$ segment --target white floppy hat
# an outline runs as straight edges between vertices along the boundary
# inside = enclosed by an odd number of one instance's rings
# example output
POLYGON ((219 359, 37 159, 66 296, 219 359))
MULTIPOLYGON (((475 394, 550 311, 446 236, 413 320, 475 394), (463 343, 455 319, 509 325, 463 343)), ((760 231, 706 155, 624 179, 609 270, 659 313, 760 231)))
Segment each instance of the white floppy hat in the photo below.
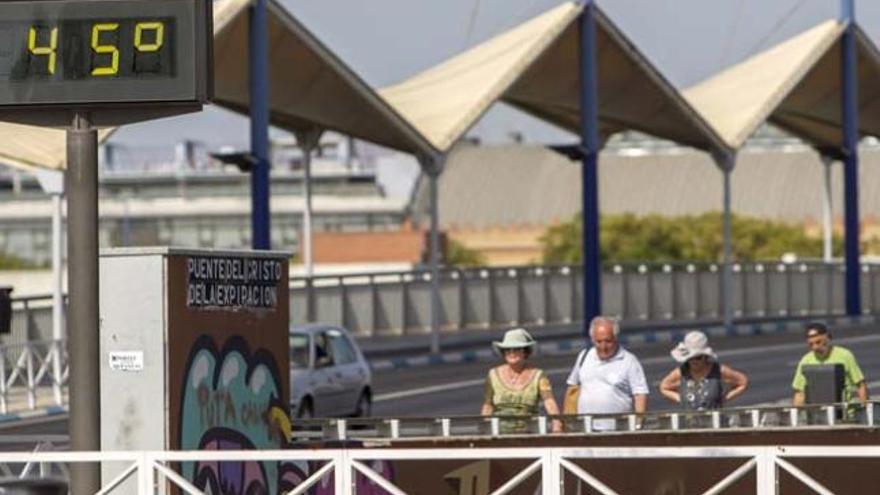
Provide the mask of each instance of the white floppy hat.
POLYGON ((717 357, 708 343, 708 338, 703 332, 697 331, 692 331, 685 335, 684 340, 675 347, 670 353, 673 358, 678 362, 683 363, 697 356, 705 355, 713 358, 717 357))
POLYGON ((524 328, 517 328, 505 332, 504 337, 502 341, 495 341, 492 345, 496 352, 500 354, 506 349, 516 349, 531 348, 536 344, 534 339, 524 328))

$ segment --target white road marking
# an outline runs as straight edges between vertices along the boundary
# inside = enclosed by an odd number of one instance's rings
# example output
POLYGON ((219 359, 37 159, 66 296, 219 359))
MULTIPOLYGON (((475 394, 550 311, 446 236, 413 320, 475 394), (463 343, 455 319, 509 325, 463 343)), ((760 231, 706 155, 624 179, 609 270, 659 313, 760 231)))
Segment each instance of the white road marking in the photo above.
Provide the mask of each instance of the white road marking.
MULTIPOLYGON (((446 391, 483 385, 486 378, 480 378, 411 389, 376 395, 373 400, 374 403, 446 391)), ((721 358, 771 353, 775 351, 805 350, 806 345, 802 342, 798 342, 750 348, 736 349, 717 353, 721 358)), ((859 344, 870 342, 880 341, 880 335, 859 336, 837 339, 833 341, 842 344, 859 344)), ((643 366, 672 362, 670 356, 658 356, 640 360, 643 366)), ((544 370, 546 374, 551 375, 569 374, 571 367, 544 370)), ((880 386, 880 381, 868 383, 870 388, 880 386)), ((770 406, 776 402, 764 403, 770 406)))
POLYGON ((373 399, 373 403, 403 398, 457 389, 481 385, 485 383, 485 378, 477 379, 437 385, 383 394, 376 395, 373 399))

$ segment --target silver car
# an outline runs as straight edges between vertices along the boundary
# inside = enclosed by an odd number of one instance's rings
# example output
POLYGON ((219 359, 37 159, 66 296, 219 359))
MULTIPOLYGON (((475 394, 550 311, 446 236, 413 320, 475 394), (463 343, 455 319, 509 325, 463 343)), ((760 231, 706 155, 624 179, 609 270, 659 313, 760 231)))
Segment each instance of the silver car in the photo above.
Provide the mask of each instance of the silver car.
POLYGON ((291 414, 298 418, 354 416, 370 416, 372 401, 371 372, 368 364, 355 342, 344 328, 329 325, 313 324, 291 327, 289 337, 291 400, 291 414))

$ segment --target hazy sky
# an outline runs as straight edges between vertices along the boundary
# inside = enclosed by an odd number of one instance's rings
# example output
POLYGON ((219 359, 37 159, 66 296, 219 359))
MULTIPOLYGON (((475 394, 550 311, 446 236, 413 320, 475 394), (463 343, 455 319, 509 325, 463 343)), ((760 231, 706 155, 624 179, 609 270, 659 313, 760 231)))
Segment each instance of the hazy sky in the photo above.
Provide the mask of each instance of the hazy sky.
MULTIPOLYGON (((555 0, 281 0, 287 8, 369 83, 377 87, 397 82, 561 3, 555 0)), ((838 17, 841 0, 598 0, 602 8, 673 84, 685 88, 750 55, 800 32, 830 17, 838 17)), ((245 148, 249 141, 247 120, 223 110, 211 108, 203 113, 127 127, 115 135, 114 141, 134 145, 171 145, 184 137, 199 140, 211 146, 226 144, 245 148)), ((472 131, 488 141, 504 140, 510 131, 522 131, 528 141, 556 140, 563 134, 517 111, 498 105, 472 131)), ((857 16, 861 25, 876 42, 880 37, 880 1, 857 1, 857 16)))

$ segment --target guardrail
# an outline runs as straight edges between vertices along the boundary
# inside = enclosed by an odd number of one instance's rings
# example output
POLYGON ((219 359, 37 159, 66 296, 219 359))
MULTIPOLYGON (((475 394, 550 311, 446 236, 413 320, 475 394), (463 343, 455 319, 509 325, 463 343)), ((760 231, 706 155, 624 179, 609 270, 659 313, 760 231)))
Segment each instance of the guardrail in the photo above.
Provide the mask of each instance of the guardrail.
POLYGON ((815 426, 832 427, 849 427, 858 426, 872 428, 878 426, 875 412, 880 410, 880 402, 872 401, 865 404, 824 404, 800 406, 767 406, 730 408, 708 411, 674 411, 652 412, 641 415, 632 414, 505 417, 464 416, 441 418, 354 418, 298 419, 294 421, 293 442, 384 439, 473 437, 477 436, 534 435, 541 436, 551 434, 552 422, 558 419, 562 424, 564 433, 595 434, 619 432, 685 432, 697 430, 725 430, 738 431, 768 429, 796 429, 815 426))
MULTIPOLYGON (((351 495, 363 492, 357 488, 368 484, 392 495, 407 495, 406 491, 397 486, 395 476, 383 470, 382 466, 399 462, 411 464, 409 469, 425 469, 424 461, 517 461, 520 466, 502 479, 493 482, 493 495, 503 495, 523 487, 540 472, 538 487, 543 495, 560 495, 573 492, 566 481, 582 484, 604 495, 617 495, 606 471, 582 461, 611 460, 631 464, 630 471, 644 469, 645 463, 660 460, 685 462, 733 460, 732 466, 721 469, 722 477, 707 489, 691 493, 718 494, 747 478, 754 472, 754 493, 758 495, 777 495, 783 471, 819 494, 833 494, 838 487, 824 485, 815 479, 824 473, 810 473, 793 463, 799 459, 875 459, 880 457, 880 446, 776 446, 742 447, 712 446, 708 447, 609 447, 575 448, 549 447, 519 448, 403 448, 236 451, 136 452, 72 452, 0 453, 0 463, 8 465, 46 466, 40 471, 54 477, 62 471, 54 466, 82 463, 114 463, 120 466, 109 477, 105 470, 104 484, 98 494, 135 493, 141 495, 164 493, 163 487, 173 486, 190 495, 202 495, 206 493, 178 473, 180 463, 224 464, 275 461, 291 464, 314 465, 286 495, 302 495, 323 482, 337 495, 351 495), (412 467, 421 460, 421 467, 412 467)), ((427 482, 444 481, 423 470, 422 479, 427 482)), ((427 493, 428 487, 423 484, 421 490, 408 493, 427 493)), ((374 489, 366 493, 380 493, 374 489)))
MULTIPOLYGON (((496 267, 445 269, 440 271, 440 326, 446 332, 517 325, 536 326, 577 323, 582 317, 582 270, 576 265, 496 267)), ((361 337, 429 332, 430 324, 430 271, 324 276, 291 280, 291 319, 296 324, 317 321, 342 325, 361 337)), ((603 311, 628 323, 670 321, 716 320, 721 318, 721 264, 680 263, 676 264, 617 264, 608 266, 603 276, 603 311)), ((782 318, 845 315, 844 284, 844 266, 840 263, 789 263, 734 263, 733 268, 732 306, 735 318, 782 318)), ((862 268, 863 312, 868 314, 880 311, 880 265, 864 264, 862 268)))
MULTIPOLYGON (((579 265, 536 266, 441 269, 440 325, 445 332, 522 325, 533 327, 575 323, 582 318, 582 273, 579 265)), ((345 326, 359 337, 428 333, 430 326, 430 271, 357 274, 291 279, 291 322, 297 324, 318 321, 345 326)), ((603 304, 605 313, 622 319, 623 323, 714 320, 721 319, 721 265, 704 263, 642 264, 609 264, 603 276, 603 304)), ((773 262, 733 264, 732 308, 736 318, 782 318, 844 315, 844 265, 807 262, 788 264, 773 262)), ((0 339, 4 345, 51 339, 51 296, 13 299, 12 333, 0 339)), ((880 264, 862 264, 863 313, 868 314, 880 312, 880 264)))

